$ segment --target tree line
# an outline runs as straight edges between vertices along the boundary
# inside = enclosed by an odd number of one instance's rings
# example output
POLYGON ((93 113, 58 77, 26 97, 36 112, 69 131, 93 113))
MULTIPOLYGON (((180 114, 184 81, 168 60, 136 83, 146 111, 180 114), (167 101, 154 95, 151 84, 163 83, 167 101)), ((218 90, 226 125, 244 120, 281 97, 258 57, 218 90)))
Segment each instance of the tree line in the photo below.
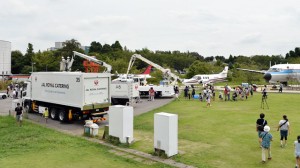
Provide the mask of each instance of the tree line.
MULTIPOLYGON (((285 57, 278 55, 274 55, 270 56, 266 55, 257 55, 249 57, 240 55, 236 56, 230 55, 227 59, 223 56, 211 56, 205 57, 196 52, 164 51, 152 51, 146 48, 132 51, 128 50, 126 46, 122 47, 119 41, 115 41, 115 43, 102 45, 100 42, 95 41, 91 42, 88 55, 96 56, 96 58, 111 65, 113 69, 113 73, 126 73, 129 60, 134 53, 139 54, 157 64, 165 68, 169 68, 173 72, 177 70, 188 72, 180 77, 185 78, 190 78, 197 74, 204 74, 217 73, 221 72, 226 63, 229 67, 228 82, 236 82, 263 83, 262 75, 245 72, 236 70, 236 68, 243 68, 261 70, 270 68, 270 61, 272 64, 287 63, 300 63, 300 50, 298 47, 288 52, 285 57)), ((34 52, 34 46, 30 42, 24 55, 19 50, 12 51, 12 74, 28 74, 32 71, 59 71, 60 63, 62 58, 72 57, 74 51, 84 53, 79 42, 74 39, 64 41, 62 48, 54 51, 40 51, 34 52)), ((136 60, 134 66, 130 71, 130 73, 141 73, 148 65, 144 62, 140 60, 136 60)), ((77 56, 74 58, 74 62, 72 66, 72 71, 85 71, 82 63, 84 59, 77 56)), ((151 76, 154 76, 159 80, 161 76, 161 72, 157 71, 151 76)))

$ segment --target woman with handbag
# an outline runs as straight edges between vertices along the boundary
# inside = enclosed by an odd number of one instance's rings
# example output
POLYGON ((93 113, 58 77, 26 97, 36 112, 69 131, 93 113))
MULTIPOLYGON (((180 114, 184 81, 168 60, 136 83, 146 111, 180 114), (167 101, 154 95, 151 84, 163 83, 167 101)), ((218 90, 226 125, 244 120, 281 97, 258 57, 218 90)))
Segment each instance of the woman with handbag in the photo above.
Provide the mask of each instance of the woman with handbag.
POLYGON ((280 120, 279 123, 277 130, 278 132, 280 129, 280 137, 281 135, 280 141, 281 147, 285 147, 287 144, 287 137, 290 131, 289 124, 289 122, 286 115, 283 115, 283 120, 280 120), (284 143, 283 141, 284 138, 284 143))

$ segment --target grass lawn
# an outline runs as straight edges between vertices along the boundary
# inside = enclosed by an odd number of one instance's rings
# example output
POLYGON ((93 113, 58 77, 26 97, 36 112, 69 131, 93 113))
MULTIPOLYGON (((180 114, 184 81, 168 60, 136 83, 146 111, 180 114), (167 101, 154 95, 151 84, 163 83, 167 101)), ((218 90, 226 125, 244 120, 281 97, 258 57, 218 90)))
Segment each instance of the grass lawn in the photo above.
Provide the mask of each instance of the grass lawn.
POLYGON ((117 168, 124 167, 124 168, 131 167, 168 167, 159 163, 149 164, 146 162, 142 163, 129 158, 119 156, 114 153, 110 152, 110 148, 102 146, 96 143, 91 142, 79 137, 70 136, 41 126, 26 122, 23 127, 18 127, 12 117, 6 117, 0 116, 0 167, 3 168, 100 168, 113 167, 117 168))
POLYGON ((206 108, 206 102, 200 102, 197 100, 186 100, 181 97, 181 101, 174 101, 169 104, 145 114, 135 117, 134 124, 135 137, 136 141, 132 148, 146 152, 153 153, 153 133, 154 113, 161 112, 166 112, 178 114, 179 119, 178 132, 179 143, 178 145, 180 154, 174 157, 175 160, 198 167, 220 167, 224 168, 259 167, 279 168, 295 166, 294 152, 293 143, 300 134, 300 123, 299 114, 300 94, 287 94, 269 93, 267 101, 270 109, 261 109, 261 93, 255 93, 253 97, 248 98, 248 100, 234 102, 230 101, 212 101, 212 107, 206 108), (271 129, 270 133, 274 136, 271 149, 273 159, 265 164, 261 164, 261 150, 259 147, 257 133, 255 129, 256 121, 262 111, 266 115, 265 119, 267 120, 271 129), (291 134, 288 138, 288 145, 284 148, 280 148, 280 137, 277 131, 278 122, 285 113, 287 115, 291 126, 291 134))

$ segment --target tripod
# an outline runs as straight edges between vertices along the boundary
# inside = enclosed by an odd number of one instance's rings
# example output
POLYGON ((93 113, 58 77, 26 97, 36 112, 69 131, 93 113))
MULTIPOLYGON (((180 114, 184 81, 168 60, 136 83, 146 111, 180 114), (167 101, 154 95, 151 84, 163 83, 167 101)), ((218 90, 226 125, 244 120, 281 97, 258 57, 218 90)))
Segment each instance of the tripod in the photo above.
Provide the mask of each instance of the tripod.
POLYGON ((265 105, 266 103, 266 105, 269 110, 269 107, 267 101, 267 97, 268 96, 264 95, 263 94, 261 104, 261 108, 264 109, 265 105))

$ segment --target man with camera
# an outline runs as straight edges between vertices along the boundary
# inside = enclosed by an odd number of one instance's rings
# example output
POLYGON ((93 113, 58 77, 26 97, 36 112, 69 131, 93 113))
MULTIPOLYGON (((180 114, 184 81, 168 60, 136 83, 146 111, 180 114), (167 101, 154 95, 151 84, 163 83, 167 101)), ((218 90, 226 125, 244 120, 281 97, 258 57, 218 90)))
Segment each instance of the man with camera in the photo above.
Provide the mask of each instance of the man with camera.
POLYGON ((265 99, 267 98, 267 86, 265 85, 264 84, 264 88, 262 92, 262 98, 265 99))
POLYGON ((265 103, 268 109, 269 109, 267 102, 266 98, 267 100, 267 87, 268 86, 264 85, 264 90, 263 88, 262 95, 261 108, 265 109, 264 108, 265 103))

